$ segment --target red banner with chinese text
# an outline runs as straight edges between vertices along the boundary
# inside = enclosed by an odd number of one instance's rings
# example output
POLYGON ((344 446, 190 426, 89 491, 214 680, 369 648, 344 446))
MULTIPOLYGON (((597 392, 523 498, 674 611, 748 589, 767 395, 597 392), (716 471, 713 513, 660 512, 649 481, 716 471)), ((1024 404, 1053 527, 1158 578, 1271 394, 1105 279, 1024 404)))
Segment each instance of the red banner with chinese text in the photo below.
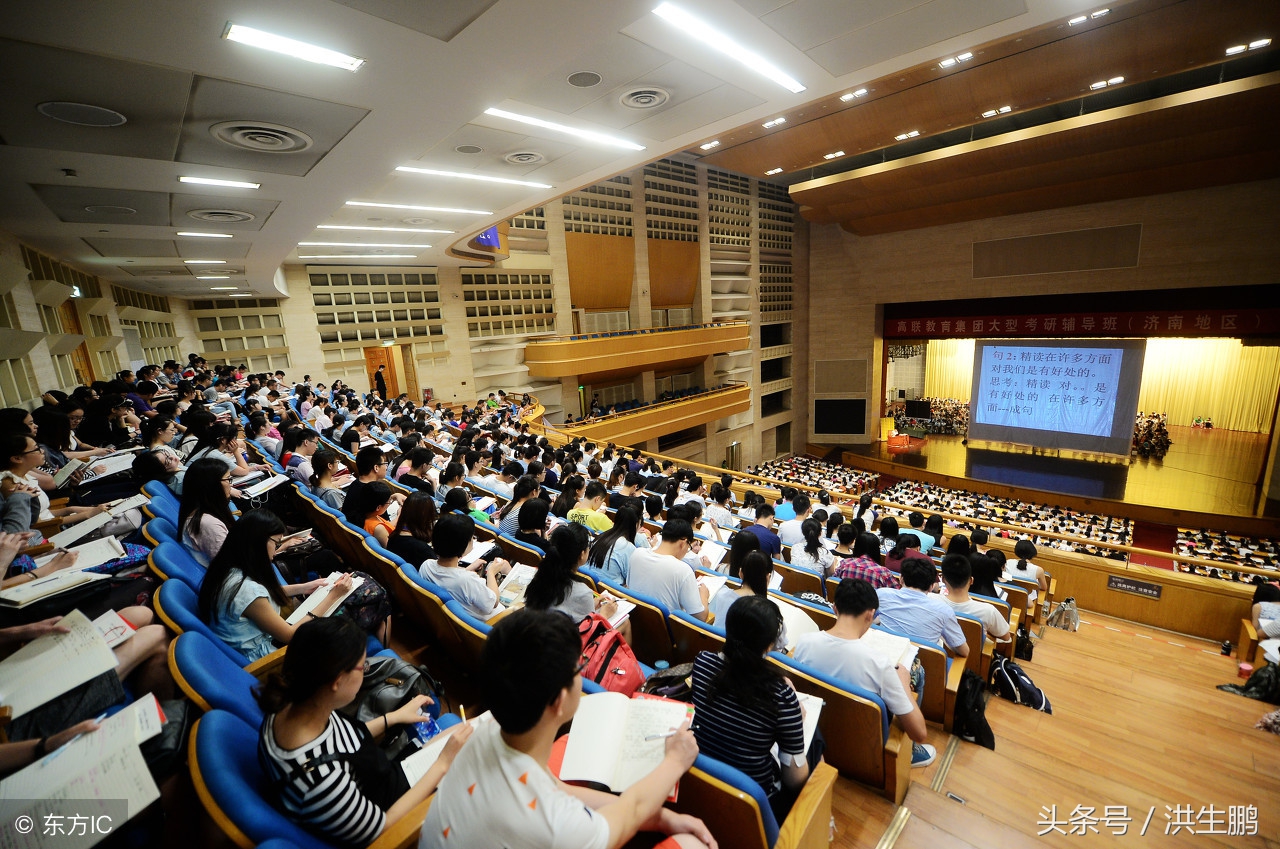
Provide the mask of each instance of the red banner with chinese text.
POLYGON ((1098 311, 1094 312, 1005 316, 943 316, 902 319, 885 319, 883 336, 887 338, 1030 337, 1232 337, 1280 334, 1280 309, 1251 309, 1247 310, 1199 310, 1124 312, 1098 311))

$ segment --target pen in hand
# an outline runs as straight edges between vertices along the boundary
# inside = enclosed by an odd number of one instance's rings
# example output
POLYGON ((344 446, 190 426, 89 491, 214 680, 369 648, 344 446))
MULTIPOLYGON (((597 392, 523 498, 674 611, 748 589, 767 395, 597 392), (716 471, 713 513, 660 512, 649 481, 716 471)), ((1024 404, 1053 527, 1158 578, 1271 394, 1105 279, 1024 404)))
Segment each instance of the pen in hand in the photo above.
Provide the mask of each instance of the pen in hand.
POLYGON ((644 737, 645 742, 669 738, 678 733, 678 729, 674 729, 668 732, 648 735, 644 737))

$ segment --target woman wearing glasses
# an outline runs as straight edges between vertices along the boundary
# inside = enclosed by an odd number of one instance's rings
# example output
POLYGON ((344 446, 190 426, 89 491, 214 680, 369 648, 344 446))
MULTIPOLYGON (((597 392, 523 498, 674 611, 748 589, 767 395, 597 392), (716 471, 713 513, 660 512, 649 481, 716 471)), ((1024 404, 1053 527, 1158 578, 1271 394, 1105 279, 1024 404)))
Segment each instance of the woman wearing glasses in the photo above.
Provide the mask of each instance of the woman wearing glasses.
POLYGON ((51 509, 49 496, 42 487, 36 471, 45 461, 45 451, 30 434, 8 433, 0 437, 7 468, 0 475, 0 491, 7 497, 15 491, 27 492, 33 496, 33 522, 41 522, 59 518, 63 526, 79 522, 106 511, 105 506, 68 506, 51 509))
POLYGON ((432 794, 473 730, 466 722, 444 732, 452 735, 433 765, 418 782, 410 786, 399 764, 390 760, 376 743, 395 727, 419 722, 431 701, 427 696, 416 696, 398 710, 366 723, 353 722, 336 711, 358 696, 367 664, 365 636, 356 625, 339 617, 306 622, 298 627, 280 670, 264 680, 257 697, 266 716, 260 731, 259 757, 288 817, 322 838, 347 845, 365 846, 432 794))
POLYGON ((231 473, 220 459, 206 457, 197 460, 189 466, 184 476, 183 491, 178 520, 179 535, 183 545, 201 565, 207 568, 221 549, 230 528, 235 521, 228 503, 233 494, 231 473))

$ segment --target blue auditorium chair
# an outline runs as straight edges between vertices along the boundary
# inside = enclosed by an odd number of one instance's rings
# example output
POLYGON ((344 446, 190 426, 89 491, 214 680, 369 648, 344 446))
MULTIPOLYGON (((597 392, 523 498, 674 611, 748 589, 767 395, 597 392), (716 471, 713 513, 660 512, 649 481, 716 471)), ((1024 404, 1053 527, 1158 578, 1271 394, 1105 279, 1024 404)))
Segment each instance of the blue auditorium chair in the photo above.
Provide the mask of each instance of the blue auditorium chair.
POLYGON ((147 560, 152 571, 163 580, 176 579, 187 585, 193 592, 198 593, 204 578, 206 571, 179 542, 171 540, 162 540, 151 552, 147 560))
POLYGON ((150 519, 142 528, 142 534, 147 543, 153 548, 166 541, 178 544, 176 527, 172 522, 162 517, 150 519))

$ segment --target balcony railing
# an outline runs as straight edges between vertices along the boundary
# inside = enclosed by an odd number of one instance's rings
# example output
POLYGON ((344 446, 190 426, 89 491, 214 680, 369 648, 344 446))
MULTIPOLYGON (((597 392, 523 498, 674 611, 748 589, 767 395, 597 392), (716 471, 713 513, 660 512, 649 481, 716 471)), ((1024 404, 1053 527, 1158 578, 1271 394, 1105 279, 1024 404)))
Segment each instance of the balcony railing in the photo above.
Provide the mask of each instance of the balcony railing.
POLYGON ((627 370, 638 372, 673 362, 701 359, 715 354, 747 348, 750 343, 750 327, 748 322, 735 321, 696 325, 586 334, 530 341, 525 350, 525 362, 532 378, 558 378, 627 370))
POLYGON ((751 406, 751 389, 746 383, 739 383, 669 401, 656 403, 592 420, 556 426, 566 436, 582 436, 596 442, 610 442, 633 445, 750 410, 751 406))

